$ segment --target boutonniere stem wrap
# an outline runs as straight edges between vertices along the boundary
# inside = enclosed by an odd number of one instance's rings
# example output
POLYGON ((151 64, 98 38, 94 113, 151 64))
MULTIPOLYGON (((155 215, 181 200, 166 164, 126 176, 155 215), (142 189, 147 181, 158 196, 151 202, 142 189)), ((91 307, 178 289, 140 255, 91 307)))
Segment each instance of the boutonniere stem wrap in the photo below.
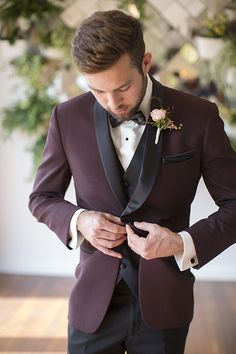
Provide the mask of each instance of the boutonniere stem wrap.
POLYGON ((155 109, 149 113, 152 119, 152 122, 149 123, 156 127, 157 127, 156 135, 155 140, 155 144, 157 144, 159 140, 159 137, 161 130, 165 130, 168 129, 172 130, 177 130, 181 129, 183 125, 182 124, 176 125, 174 123, 171 119, 171 113, 170 109, 155 109))

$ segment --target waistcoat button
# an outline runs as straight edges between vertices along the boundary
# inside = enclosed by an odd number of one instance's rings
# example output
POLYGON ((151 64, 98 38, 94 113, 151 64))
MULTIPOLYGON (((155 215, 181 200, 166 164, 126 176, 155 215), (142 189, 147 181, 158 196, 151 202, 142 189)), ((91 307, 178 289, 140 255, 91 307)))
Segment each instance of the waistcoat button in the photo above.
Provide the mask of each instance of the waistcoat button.
POLYGON ((124 181, 123 184, 125 188, 129 187, 129 183, 126 181, 124 181))

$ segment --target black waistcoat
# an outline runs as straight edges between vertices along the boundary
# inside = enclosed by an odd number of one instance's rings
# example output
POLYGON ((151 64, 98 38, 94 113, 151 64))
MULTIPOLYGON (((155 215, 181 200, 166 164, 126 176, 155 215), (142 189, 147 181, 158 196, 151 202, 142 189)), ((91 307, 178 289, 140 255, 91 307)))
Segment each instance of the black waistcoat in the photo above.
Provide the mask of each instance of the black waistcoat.
MULTIPOLYGON (((119 279, 123 278, 133 293, 138 297, 138 277, 139 259, 139 255, 132 251, 126 242, 125 242, 116 249, 121 252, 123 257, 121 261, 119 275, 119 279)), ((136 187, 140 175, 143 158, 147 129, 145 129, 137 148, 131 161, 125 173, 120 163, 120 169, 122 176, 123 182, 123 186, 127 196, 127 202, 130 199, 136 187)))

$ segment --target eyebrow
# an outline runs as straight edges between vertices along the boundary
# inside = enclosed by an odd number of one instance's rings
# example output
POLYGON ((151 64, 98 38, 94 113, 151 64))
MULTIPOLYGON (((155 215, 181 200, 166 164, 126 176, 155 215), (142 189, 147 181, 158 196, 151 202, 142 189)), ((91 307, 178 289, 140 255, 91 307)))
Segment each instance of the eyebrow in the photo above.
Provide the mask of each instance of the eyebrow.
MULTIPOLYGON (((117 88, 113 90, 114 91, 112 92, 117 91, 126 86, 130 84, 131 82, 131 80, 128 80, 128 81, 117 88)), ((105 92, 101 90, 95 88, 90 85, 87 86, 92 90, 100 92, 105 92)))

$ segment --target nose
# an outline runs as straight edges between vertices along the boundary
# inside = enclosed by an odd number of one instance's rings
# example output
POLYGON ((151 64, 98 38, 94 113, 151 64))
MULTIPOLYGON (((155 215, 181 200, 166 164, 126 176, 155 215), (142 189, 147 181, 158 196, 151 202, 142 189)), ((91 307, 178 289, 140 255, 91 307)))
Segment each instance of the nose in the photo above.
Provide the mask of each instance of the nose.
POLYGON ((107 97, 107 102, 108 108, 109 106, 111 110, 113 110, 117 109, 122 102, 122 96, 117 93, 110 93, 107 97))

